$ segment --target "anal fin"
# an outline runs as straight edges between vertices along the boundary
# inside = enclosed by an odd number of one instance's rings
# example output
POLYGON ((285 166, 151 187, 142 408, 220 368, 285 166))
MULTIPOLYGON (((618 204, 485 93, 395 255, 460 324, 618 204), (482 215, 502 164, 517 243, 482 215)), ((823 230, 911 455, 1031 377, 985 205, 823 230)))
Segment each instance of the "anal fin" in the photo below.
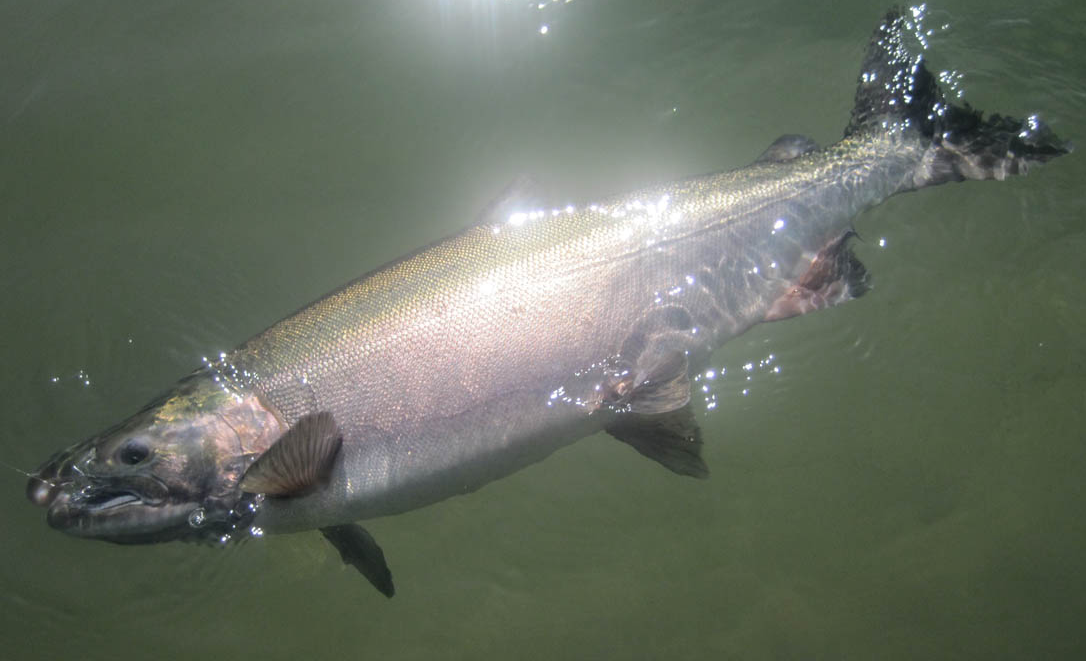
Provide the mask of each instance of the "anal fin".
POLYGON ((343 524, 321 528, 321 533, 339 552, 344 564, 353 566, 380 592, 390 599, 395 593, 391 572, 388 567, 382 550, 371 535, 363 528, 356 524, 343 524))
POLYGON ((847 242, 856 234, 850 231, 820 251, 812 261, 807 271, 779 297, 775 300, 766 314, 764 320, 771 321, 789 318, 842 303, 860 297, 870 289, 869 278, 866 268, 852 252, 847 242))

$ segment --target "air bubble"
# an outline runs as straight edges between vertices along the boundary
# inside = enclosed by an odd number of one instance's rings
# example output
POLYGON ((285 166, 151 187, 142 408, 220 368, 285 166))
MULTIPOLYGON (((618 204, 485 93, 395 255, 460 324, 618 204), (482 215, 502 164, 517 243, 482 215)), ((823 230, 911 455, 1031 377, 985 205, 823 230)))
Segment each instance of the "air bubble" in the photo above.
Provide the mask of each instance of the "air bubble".
POLYGON ((191 512, 188 518, 188 522, 191 527, 196 528, 203 526, 206 521, 206 511, 202 508, 197 508, 191 512))

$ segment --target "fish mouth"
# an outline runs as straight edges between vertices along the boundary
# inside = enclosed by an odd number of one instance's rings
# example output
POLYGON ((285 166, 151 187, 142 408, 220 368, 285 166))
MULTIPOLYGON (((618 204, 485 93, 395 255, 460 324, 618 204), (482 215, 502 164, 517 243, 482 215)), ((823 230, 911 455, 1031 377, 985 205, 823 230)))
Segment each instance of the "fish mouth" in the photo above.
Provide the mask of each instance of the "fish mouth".
POLYGON ((125 490, 117 491, 106 489, 98 489, 92 494, 83 498, 82 506, 89 512, 101 512, 137 502, 141 503, 148 504, 139 494, 132 491, 125 490))
POLYGON ((169 502, 167 486, 152 477, 132 477, 128 479, 75 481, 51 484, 35 476, 28 484, 27 491, 30 501, 47 508, 46 520, 50 527, 75 536, 101 539, 122 543, 147 543, 176 539, 187 527, 187 515, 198 506, 194 502, 169 502))
POLYGON ((187 517, 198 506, 194 502, 149 504, 139 494, 128 491, 102 490, 89 497, 64 494, 57 497, 49 506, 46 518, 50 527, 74 536, 100 539, 121 543, 148 543, 172 540, 177 538, 188 530, 187 517))

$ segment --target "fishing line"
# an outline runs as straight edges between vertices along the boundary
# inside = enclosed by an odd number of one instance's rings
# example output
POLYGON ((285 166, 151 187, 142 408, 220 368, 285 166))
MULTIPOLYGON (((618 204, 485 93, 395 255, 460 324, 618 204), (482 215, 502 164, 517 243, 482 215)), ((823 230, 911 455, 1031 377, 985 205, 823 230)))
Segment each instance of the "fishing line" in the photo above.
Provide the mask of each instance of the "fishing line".
POLYGON ((0 465, 15 471, 26 477, 38 479, 52 487, 56 487, 56 484, 39 476, 39 475, 25 471, 10 464, 4 461, 0 460, 0 465))

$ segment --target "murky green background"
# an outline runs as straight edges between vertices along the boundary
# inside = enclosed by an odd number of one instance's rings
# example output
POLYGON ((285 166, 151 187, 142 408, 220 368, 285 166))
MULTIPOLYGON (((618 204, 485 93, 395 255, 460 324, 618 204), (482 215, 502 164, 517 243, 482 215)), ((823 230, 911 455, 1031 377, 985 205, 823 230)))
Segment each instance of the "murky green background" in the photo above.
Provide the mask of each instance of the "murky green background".
MULTIPOLYGON (((1086 653, 1086 241, 1085 160, 1078 152, 1019 180, 951 185, 896 198, 857 220, 860 255, 877 280, 869 296, 841 308, 756 329, 718 351, 717 407, 705 420, 710 481, 683 480, 600 435, 474 494, 367 526, 384 547, 398 584, 397 598, 386 602, 314 534, 272 538, 224 551, 180 544, 130 548, 72 539, 50 530, 24 496, 24 477, 3 468, 0 659, 378 658, 397 659, 797 659, 1082 658, 1086 653)), ((57 449, 123 418, 212 353, 234 345, 329 289, 405 252, 462 228, 513 179, 528 174, 559 204, 661 180, 744 165, 781 132, 802 132, 827 143, 843 131, 865 42, 884 9, 882 2, 821 3, 576 0, 566 3, 486 0, 375 1, 0 1, 0 461, 29 470, 57 449)), ((933 67, 961 71, 967 99, 980 108, 1019 115, 1041 110, 1060 134, 1086 145, 1086 6, 1079 2, 948 1, 931 6, 932 48, 933 67)))

